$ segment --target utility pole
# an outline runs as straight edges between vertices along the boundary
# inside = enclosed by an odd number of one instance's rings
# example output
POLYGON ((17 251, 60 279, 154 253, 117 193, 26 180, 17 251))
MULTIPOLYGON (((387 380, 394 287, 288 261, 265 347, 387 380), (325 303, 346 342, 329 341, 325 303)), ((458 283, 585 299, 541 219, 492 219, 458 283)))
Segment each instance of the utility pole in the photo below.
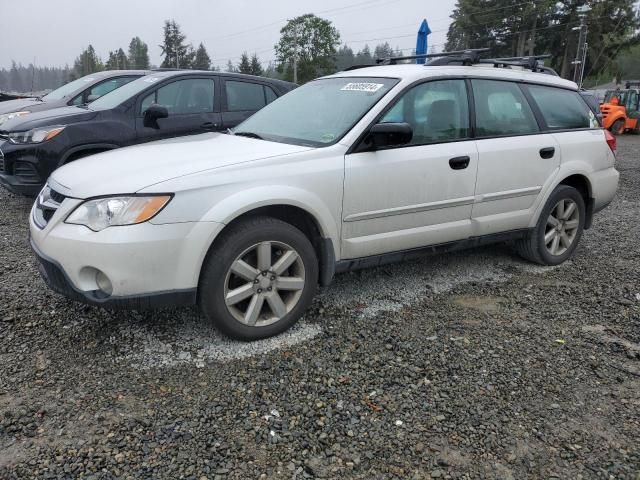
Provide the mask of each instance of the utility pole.
POLYGON ((587 5, 583 5, 577 8, 578 15, 580 19, 580 26, 572 28, 573 31, 579 30, 579 36, 578 47, 575 60, 571 63, 574 65, 574 70, 573 81, 581 87, 583 82, 584 68, 587 53, 586 49, 587 45, 586 43, 588 28, 586 21, 587 13, 592 9, 587 5))

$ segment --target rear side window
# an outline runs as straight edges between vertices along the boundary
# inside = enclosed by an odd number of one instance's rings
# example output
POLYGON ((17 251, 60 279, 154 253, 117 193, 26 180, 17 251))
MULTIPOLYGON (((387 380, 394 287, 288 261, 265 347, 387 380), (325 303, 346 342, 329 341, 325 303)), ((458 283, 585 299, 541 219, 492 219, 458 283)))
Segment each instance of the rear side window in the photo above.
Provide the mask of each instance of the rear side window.
POLYGON ((267 104, 263 85, 254 83, 227 80, 225 83, 225 88, 227 99, 227 111, 256 111, 262 108, 267 104))
POLYGON ((551 87, 528 85, 527 88, 541 112, 546 124, 549 129, 576 129, 596 127, 599 125, 593 112, 577 92, 551 87))
POLYGON ((481 137, 526 134, 534 133, 539 131, 534 115, 524 95, 516 83, 488 80, 472 80, 475 104, 477 135, 481 137))

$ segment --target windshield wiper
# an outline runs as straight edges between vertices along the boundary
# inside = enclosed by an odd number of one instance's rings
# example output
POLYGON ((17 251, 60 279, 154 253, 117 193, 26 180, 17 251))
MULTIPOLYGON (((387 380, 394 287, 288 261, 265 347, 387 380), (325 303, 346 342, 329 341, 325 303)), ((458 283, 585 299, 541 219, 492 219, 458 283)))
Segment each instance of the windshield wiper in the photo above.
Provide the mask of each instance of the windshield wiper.
POLYGON ((253 138, 257 139, 264 140, 261 136, 253 132, 236 132, 233 134, 240 136, 244 136, 249 138, 253 138))

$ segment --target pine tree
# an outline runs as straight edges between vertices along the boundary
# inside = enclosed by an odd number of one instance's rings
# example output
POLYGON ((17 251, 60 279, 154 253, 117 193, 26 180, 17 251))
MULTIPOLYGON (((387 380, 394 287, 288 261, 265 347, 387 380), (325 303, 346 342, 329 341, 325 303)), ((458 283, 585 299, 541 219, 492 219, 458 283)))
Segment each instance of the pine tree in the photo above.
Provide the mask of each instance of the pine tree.
POLYGON ((128 56, 128 61, 130 69, 146 69, 150 68, 150 61, 148 53, 148 45, 138 37, 133 37, 129 45, 128 56))
POLYGON ((193 64, 193 69, 204 70, 209 70, 211 66, 211 60, 205 47, 201 42, 196 50, 195 57, 193 64))
POLYGON ((256 53, 254 53, 251 58, 250 68, 251 72, 249 72, 253 75, 258 76, 262 76, 263 74, 263 69, 258 57, 256 53))
POLYGON ((237 69, 240 73, 247 74, 251 74, 251 64, 247 52, 244 52, 241 57, 241 60, 239 64, 237 69))
POLYGON ((226 70, 226 72, 230 73, 234 73, 237 72, 237 71, 231 60, 228 60, 226 70))
POLYGON ((103 70, 104 66, 98 55, 97 55, 93 46, 89 45, 76 59, 74 63, 73 74, 71 75, 75 78, 79 78, 86 75, 103 70))
POLYGON ((166 20, 164 27, 164 42, 160 47, 164 56, 161 67, 166 68, 192 68, 195 57, 195 52, 191 44, 185 44, 186 37, 180 30, 180 26, 173 20, 166 20))

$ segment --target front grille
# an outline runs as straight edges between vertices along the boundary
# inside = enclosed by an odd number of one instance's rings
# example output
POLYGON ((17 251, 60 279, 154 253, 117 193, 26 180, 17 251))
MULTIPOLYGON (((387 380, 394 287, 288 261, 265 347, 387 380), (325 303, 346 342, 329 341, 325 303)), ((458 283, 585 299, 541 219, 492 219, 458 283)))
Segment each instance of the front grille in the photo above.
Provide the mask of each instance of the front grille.
POLYGON ((66 198, 66 196, 52 189, 50 191, 50 195, 51 199, 59 204, 61 204, 66 198))
POLYGON ((33 214, 35 223, 40 229, 44 229, 49 222, 53 217, 60 205, 66 198, 64 195, 54 190, 47 184, 39 194, 36 203, 36 207, 33 214))
POLYGON ((24 183, 31 183, 36 184, 40 183, 40 177, 35 168, 34 165, 28 162, 21 161, 17 161, 14 165, 14 175, 20 179, 24 183))
POLYGON ((0 152, 0 173, 5 173, 5 168, 4 155, 1 149, 0 152))

